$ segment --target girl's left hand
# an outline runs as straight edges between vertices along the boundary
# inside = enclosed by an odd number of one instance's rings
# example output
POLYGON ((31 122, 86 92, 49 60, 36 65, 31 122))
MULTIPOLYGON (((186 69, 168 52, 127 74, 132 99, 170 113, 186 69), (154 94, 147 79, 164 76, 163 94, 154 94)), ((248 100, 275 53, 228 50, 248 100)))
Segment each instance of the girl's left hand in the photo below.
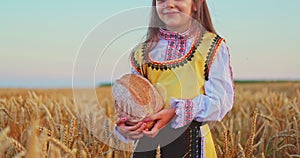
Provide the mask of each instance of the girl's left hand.
POLYGON ((175 108, 170 108, 168 109, 164 109, 159 112, 155 114, 154 114, 148 118, 150 122, 151 121, 155 121, 156 122, 150 132, 145 130, 143 131, 144 135, 148 136, 149 137, 154 138, 159 132, 162 128, 166 126, 169 122, 175 115, 175 108))

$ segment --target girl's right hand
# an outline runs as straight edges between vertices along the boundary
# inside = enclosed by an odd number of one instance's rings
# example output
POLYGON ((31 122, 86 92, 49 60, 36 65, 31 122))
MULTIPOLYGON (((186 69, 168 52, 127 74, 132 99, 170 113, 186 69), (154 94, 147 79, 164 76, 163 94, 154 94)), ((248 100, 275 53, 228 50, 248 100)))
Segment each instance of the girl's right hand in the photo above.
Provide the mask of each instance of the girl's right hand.
POLYGON ((125 123, 127 119, 126 118, 125 116, 124 118, 120 119, 118 119, 116 123, 117 125, 117 129, 121 135, 122 134, 125 138, 129 139, 134 140, 142 138, 144 135, 142 131, 145 129, 146 125, 146 123, 142 122, 140 122, 135 125, 131 126, 127 126, 125 123))

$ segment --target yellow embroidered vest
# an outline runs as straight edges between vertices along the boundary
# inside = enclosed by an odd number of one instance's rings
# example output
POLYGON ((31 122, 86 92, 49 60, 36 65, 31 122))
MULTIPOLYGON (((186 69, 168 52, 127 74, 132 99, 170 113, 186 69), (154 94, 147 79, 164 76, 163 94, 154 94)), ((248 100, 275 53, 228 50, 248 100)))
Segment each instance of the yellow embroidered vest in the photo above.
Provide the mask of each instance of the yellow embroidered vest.
POLYGON ((204 88, 204 84, 207 79, 208 81, 208 75, 210 67, 219 50, 221 43, 224 40, 219 36, 209 32, 199 31, 195 37, 194 41, 188 53, 182 57, 177 59, 168 61, 158 62, 151 60, 148 52, 146 51, 147 47, 145 43, 141 44, 136 50, 132 52, 131 57, 131 63, 134 69, 149 80, 157 89, 164 99, 165 107, 166 109, 169 105, 168 103, 171 98, 186 99, 191 99, 201 94, 205 94, 204 88))

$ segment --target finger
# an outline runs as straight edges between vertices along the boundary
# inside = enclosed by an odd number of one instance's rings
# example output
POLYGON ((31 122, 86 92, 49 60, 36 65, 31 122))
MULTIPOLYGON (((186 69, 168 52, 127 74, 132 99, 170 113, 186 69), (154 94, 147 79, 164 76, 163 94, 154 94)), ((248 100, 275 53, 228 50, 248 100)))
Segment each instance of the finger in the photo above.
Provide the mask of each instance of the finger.
POLYGON ((130 131, 129 130, 128 135, 133 136, 141 134, 144 129, 145 129, 146 125, 144 122, 141 126, 141 127, 134 131, 130 131))
POLYGON ((134 140, 142 138, 144 135, 145 134, 141 133, 140 134, 128 137, 131 139, 134 140))
POLYGON ((146 123, 144 123, 140 126, 141 127, 136 130, 137 132, 141 132, 145 129, 146 125, 146 123))
POLYGON ((156 123, 152 129, 150 131, 146 130, 143 131, 144 134, 150 137, 155 137, 159 130, 158 126, 156 125, 159 123, 156 123))
POLYGON ((124 126, 118 126, 117 129, 118 127, 118 131, 124 138, 128 138, 129 137, 128 130, 127 132, 125 128, 124 130, 124 126))
POLYGON ((141 127, 134 131, 128 131, 128 135, 131 136, 133 136, 141 134, 144 129, 145 129, 146 125, 144 122, 141 126, 141 127))
POLYGON ((142 122, 146 123, 150 122, 150 118, 148 117, 146 117, 142 122))
POLYGON ((165 126, 164 124, 163 126, 163 122, 160 120, 158 120, 154 125, 152 129, 150 130, 159 130, 165 126))
POLYGON ((160 130, 163 126, 161 123, 161 121, 157 121, 154 126, 150 131, 146 130, 143 130, 143 133, 149 137, 153 138, 158 134, 160 130))
POLYGON ((127 120, 127 118, 125 117, 121 118, 119 118, 116 123, 118 125, 125 123, 127 120))
POLYGON ((153 134, 153 130, 149 131, 147 130, 143 130, 142 133, 148 136, 152 135, 153 134))
POLYGON ((149 137, 153 138, 157 135, 159 131, 156 129, 151 129, 153 130, 149 131, 144 130, 143 133, 145 135, 149 137))
POLYGON ((141 127, 143 123, 144 122, 140 122, 135 125, 133 126, 128 126, 127 129, 131 131, 135 131, 141 127))
POLYGON ((128 129, 127 131, 125 124, 121 124, 120 126, 117 126, 117 130, 121 133, 123 134, 127 134, 128 133, 128 129))

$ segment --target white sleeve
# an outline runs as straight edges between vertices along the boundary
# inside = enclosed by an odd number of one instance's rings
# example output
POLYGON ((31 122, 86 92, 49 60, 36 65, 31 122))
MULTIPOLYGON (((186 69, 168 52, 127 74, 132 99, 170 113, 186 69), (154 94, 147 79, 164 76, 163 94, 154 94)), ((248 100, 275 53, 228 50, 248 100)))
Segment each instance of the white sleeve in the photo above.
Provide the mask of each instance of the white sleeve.
POLYGON ((197 108, 196 109, 195 120, 199 122, 212 121, 221 121, 228 111, 230 111, 232 108, 234 100, 234 88, 233 77, 230 62, 230 57, 228 49, 224 42, 222 44, 220 50, 212 64, 209 72, 208 81, 205 82, 204 87, 205 91, 205 95, 201 95, 193 99, 193 102, 197 108))
POLYGON ((193 120, 200 122, 213 121, 220 121, 225 116, 227 112, 231 110, 233 105, 234 99, 234 87, 231 67, 230 62, 230 57, 228 49, 224 42, 222 43, 219 51, 216 57, 211 66, 209 73, 208 79, 204 85, 205 94, 202 94, 192 99, 185 100, 179 99, 174 98, 170 100, 170 105, 176 109, 176 113, 175 118, 172 124, 172 128, 179 128, 189 123, 193 120))

